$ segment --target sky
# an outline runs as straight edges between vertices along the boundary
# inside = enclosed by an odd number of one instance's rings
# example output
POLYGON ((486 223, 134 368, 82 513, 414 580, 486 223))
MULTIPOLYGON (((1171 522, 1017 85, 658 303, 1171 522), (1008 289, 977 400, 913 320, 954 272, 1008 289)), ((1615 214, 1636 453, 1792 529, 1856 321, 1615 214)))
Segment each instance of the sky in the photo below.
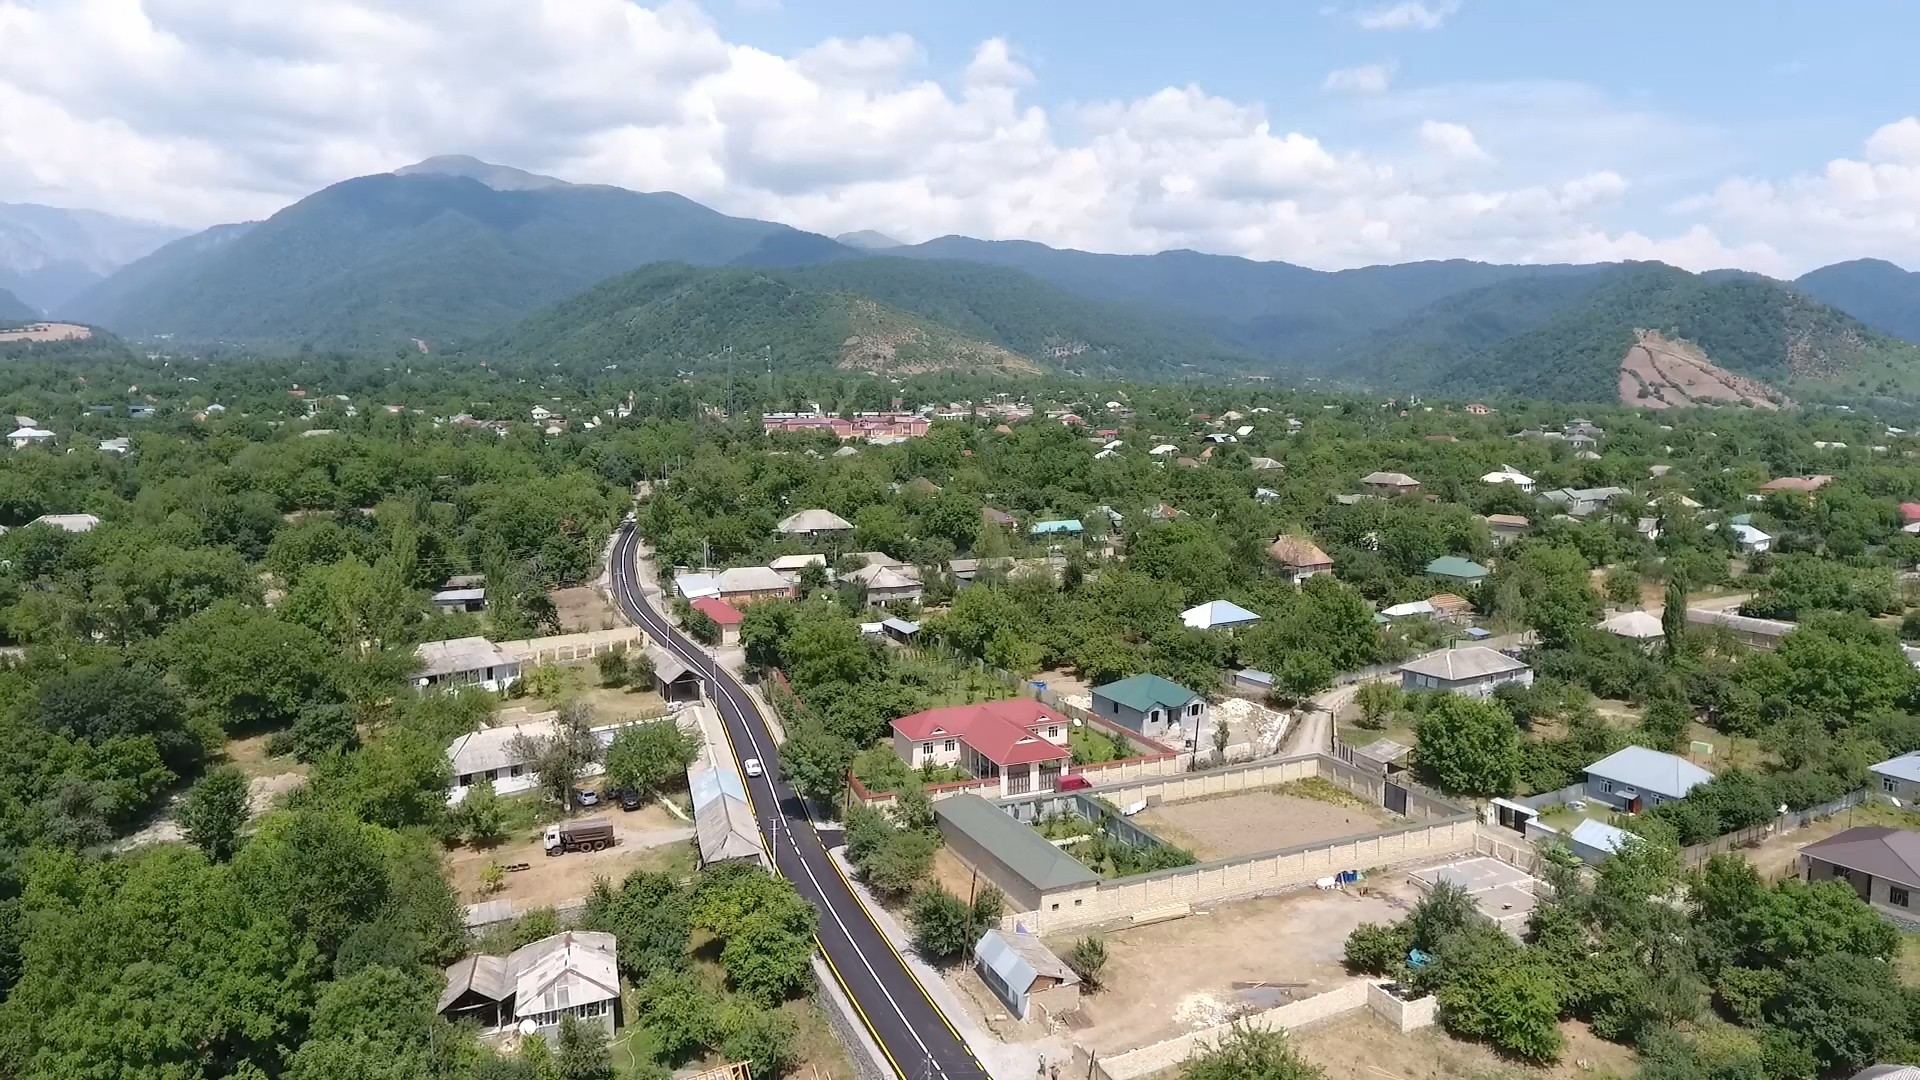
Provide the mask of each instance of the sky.
POLYGON ((1658 259, 1695 270, 1731 266, 1782 276, 1865 255, 1920 269, 1920 89, 1910 51, 1920 34, 1920 4, 1878 0, 1540 3, 1535 0, 1182 0, 1178 3, 1062 0, 717 0, 644 4, 618 0, 0 0, 0 200, 80 207, 192 227, 266 216, 324 185, 444 153, 463 153, 576 181, 675 191, 728 213, 778 220, 828 234, 871 228, 911 243, 950 233, 1127 253, 1186 248, 1329 268, 1441 258, 1534 262, 1658 259))

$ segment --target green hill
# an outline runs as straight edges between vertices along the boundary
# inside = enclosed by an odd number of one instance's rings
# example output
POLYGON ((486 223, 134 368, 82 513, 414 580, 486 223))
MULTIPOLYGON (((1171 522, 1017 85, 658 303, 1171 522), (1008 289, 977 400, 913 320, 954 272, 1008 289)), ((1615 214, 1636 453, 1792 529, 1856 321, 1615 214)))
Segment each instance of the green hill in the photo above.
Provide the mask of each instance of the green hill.
POLYGON ((780 368, 827 367, 895 374, 915 374, 943 370, 1014 375, 1037 374, 1041 368, 1028 357, 862 295, 804 283, 794 273, 743 268, 711 269, 663 263, 617 277, 536 315, 468 350, 477 356, 544 359, 570 365, 620 364, 624 369, 716 370, 730 361, 749 373, 768 363, 780 368))
POLYGON ((1465 394, 1502 393, 1563 400, 1607 400, 1615 398, 1619 365, 1640 328, 1693 343, 1718 367, 1799 396, 1842 398, 1904 393, 1920 385, 1920 348, 1887 337, 1781 283, 1755 275, 1696 275, 1661 264, 1633 264, 1611 268, 1587 282, 1521 282, 1492 286, 1447 299, 1354 346, 1333 352, 1318 365, 1378 387, 1465 394))
POLYGON ((39 313, 9 291, 0 288, 0 325, 30 321, 39 318, 39 313))
POLYGON ((729 217, 677 195, 566 183, 464 159, 433 159, 399 173, 368 176, 335 184, 250 227, 226 227, 177 242, 120 271, 67 306, 66 314, 128 334, 275 346, 390 347, 419 340, 437 348, 457 338, 489 333, 618 273, 652 262, 675 260, 712 266, 739 260, 774 263, 819 261, 842 250, 831 241, 772 223, 729 217))
POLYGON ((1889 262, 1875 259, 1860 259, 1835 264, 1812 271, 1795 280, 1794 286, 1810 297, 1845 312, 1871 328, 1911 342, 1920 342, 1920 272, 1907 271, 1889 262))

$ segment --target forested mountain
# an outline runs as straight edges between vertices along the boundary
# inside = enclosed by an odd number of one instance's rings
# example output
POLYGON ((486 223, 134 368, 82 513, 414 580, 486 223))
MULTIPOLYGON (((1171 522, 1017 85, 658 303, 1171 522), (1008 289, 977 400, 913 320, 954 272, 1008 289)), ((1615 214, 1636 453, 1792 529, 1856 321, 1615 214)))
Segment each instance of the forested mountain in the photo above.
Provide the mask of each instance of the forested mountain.
POLYGON ((748 378, 768 368, 833 367, 882 373, 911 374, 948 370, 975 373, 1034 374, 1040 369, 1032 359, 858 294, 812 283, 793 273, 745 268, 711 269, 663 263, 623 275, 545 311, 472 349, 478 355, 511 358, 543 358, 569 365, 619 364, 623 370, 723 370, 729 362, 748 378))
POLYGON ((968 260, 1012 267, 1083 296, 1123 304, 1137 310, 1176 314, 1201 322, 1222 339, 1278 359, 1291 359, 1338 345, 1386 326, 1445 297, 1503 281, 1588 274, 1595 266, 1506 266, 1459 260, 1375 266, 1329 273, 1281 262, 1267 262, 1181 250, 1148 255, 1097 254, 1022 241, 986 241, 950 236, 888 252, 902 257, 968 260))
POLYGON ((1920 381, 1920 348, 1891 339, 1779 282, 1756 275, 1695 275, 1659 263, 1623 265, 1585 279, 1507 283, 1448 298, 1357 344, 1330 354, 1317 366, 1366 384, 1433 392, 1502 393, 1566 400, 1605 400, 1615 395, 1621 361, 1642 328, 1696 344, 1719 368, 1775 387, 1820 396, 1868 395, 1909 389, 1920 381))
POLYGON ((398 173, 361 177, 328 187, 250 228, 224 227, 181 242, 127 268, 63 309, 63 313, 126 333, 289 346, 382 347, 418 341, 430 347, 497 329, 618 273, 652 262, 674 260, 703 264, 815 261, 842 250, 831 241, 772 223, 728 217, 677 195, 566 183, 462 158, 431 159, 398 173))
POLYGON ((1817 269, 1795 280, 1794 285, 1808 296, 1846 312, 1868 326, 1911 342, 1920 342, 1920 274, 1879 259, 1858 259, 1817 269))
POLYGON ((37 317, 37 311, 6 289, 0 289, 0 325, 9 322, 30 320, 37 317))
POLYGON ((0 286, 35 309, 53 309, 108 274, 182 235, 185 230, 149 222, 133 220, 95 211, 59 208, 32 204, 0 204, 0 286))

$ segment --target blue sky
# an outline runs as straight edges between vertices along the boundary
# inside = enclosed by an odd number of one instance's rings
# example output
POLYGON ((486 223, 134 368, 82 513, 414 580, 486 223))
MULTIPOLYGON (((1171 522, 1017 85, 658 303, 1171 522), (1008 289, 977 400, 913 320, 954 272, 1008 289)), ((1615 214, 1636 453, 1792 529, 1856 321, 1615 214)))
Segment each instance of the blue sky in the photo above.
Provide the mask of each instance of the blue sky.
POLYGON ((911 241, 952 232, 1120 252, 1186 247, 1332 267, 1445 256, 1532 262, 1656 257, 1695 269, 1732 264, 1783 275, 1862 254, 1920 266, 1920 94, 1909 53, 1920 36, 1920 5, 1890 3, 1524 3, 1489 0, 1381 0, 1359 3, 970 3, 562 0, 311 0, 292 13, 170 0, 0 0, 0 36, 21 43, 0 75, 0 112, 27 120, 0 131, 0 199, 81 205, 192 225, 263 215, 326 183, 442 152, 466 152, 567 178, 679 191, 718 208, 828 232, 874 227, 911 241))

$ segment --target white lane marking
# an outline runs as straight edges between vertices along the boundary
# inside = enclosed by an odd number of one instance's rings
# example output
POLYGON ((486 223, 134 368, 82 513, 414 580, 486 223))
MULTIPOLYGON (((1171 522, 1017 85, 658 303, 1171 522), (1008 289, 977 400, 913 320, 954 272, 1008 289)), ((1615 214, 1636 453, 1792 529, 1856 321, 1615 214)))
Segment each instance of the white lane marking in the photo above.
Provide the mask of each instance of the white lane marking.
MULTIPOLYGON (((827 901, 828 892, 789 834, 789 845, 822 901, 822 905, 833 918, 851 948, 907 1031, 912 1036, 936 1074, 942 1077, 947 1075, 944 1069, 933 1057, 931 1050, 920 1037, 916 1028, 905 1016, 903 1011, 851 932, 836 905, 827 901)), ((623 560, 628 569, 629 580, 620 583, 625 596, 650 627, 654 619, 660 619, 635 597, 632 580, 632 559, 623 560)), ((732 692, 723 682, 714 676, 714 662, 709 653, 702 656, 707 661, 710 683, 718 687, 740 716, 745 717, 747 711, 732 692)), ((698 665, 699 659, 677 645, 670 633, 661 632, 662 639, 685 659, 698 665)), ((757 754, 761 751, 751 725, 743 721, 741 725, 757 754)), ((777 799, 768 803, 774 810, 772 815, 776 825, 782 816, 777 810, 777 799)), ((774 794, 770 776, 763 776, 764 786, 768 788, 770 799, 774 794)), ((912 972, 905 970, 904 965, 902 969, 909 979, 914 979, 912 972)), ((830 858, 830 854, 825 853, 823 845, 823 856, 830 858)), ((725 719, 723 715, 721 719, 724 727, 725 719)))

